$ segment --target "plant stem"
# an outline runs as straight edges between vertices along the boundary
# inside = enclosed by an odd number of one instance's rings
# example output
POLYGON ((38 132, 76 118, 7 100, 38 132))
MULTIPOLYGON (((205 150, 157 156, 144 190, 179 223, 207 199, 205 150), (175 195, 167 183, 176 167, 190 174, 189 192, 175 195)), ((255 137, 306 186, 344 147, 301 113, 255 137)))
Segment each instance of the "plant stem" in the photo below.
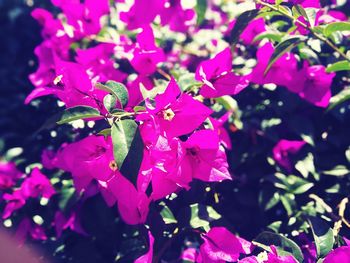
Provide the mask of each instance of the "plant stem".
POLYGON ((277 7, 268 3, 266 3, 260 0, 256 0, 256 2, 271 9, 292 20, 295 24, 299 24, 302 27, 307 30, 316 38, 324 42, 325 43, 336 52, 343 58, 348 61, 350 61, 350 57, 349 59, 344 52, 343 52, 328 39, 325 37, 317 33, 310 27, 306 24, 292 16, 291 14, 283 12, 277 5, 277 7))

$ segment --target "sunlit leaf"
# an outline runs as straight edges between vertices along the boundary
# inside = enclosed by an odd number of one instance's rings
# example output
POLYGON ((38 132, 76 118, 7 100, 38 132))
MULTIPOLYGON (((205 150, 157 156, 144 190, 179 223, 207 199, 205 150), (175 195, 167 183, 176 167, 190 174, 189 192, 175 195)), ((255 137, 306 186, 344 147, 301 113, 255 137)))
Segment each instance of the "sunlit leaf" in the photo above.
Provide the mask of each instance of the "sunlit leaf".
POLYGON ((69 108, 64 111, 62 115, 60 120, 56 123, 58 124, 62 124, 81 119, 94 118, 102 117, 97 109, 87 106, 77 106, 75 107, 69 108))

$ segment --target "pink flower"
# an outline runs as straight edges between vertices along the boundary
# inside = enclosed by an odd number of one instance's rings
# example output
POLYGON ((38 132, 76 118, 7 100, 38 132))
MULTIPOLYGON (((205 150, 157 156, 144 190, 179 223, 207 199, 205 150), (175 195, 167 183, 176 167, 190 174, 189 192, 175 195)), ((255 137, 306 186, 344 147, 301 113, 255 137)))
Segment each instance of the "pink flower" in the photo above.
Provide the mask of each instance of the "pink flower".
MULTIPOLYGON (((149 166, 152 185, 152 193, 151 197, 155 200, 161 199, 170 194, 173 193, 182 188, 189 189, 189 184, 192 180, 191 168, 183 163, 186 152, 183 143, 177 138, 168 139, 160 135, 152 147, 150 147, 149 154, 149 166)), ((142 178, 142 174, 138 176, 142 178)), ((146 154, 145 158, 147 158, 146 154)))
POLYGON ((144 27, 142 32, 137 35, 137 42, 135 46, 131 51, 133 56, 130 62, 134 69, 139 73, 144 75, 148 75, 152 74, 156 71, 158 63, 165 61, 165 56, 163 50, 155 45, 155 41, 152 28, 149 26, 144 27))
POLYGON ((213 119, 215 118, 209 117, 209 118, 213 126, 215 131, 217 131, 218 134, 220 139, 220 143, 227 149, 230 150, 232 149, 232 145, 230 137, 228 132, 224 125, 228 120, 232 113, 230 112, 228 112, 218 119, 213 119))
POLYGON ((194 248, 188 248, 184 250, 181 254, 180 259, 185 262, 197 262, 198 254, 197 250, 194 248))
POLYGON ((80 221, 78 217, 78 213, 77 211, 73 211, 67 219, 64 214, 60 211, 55 212, 54 224, 57 238, 60 238, 62 234, 63 230, 69 229, 79 234, 87 236, 87 234, 80 224, 80 221))
POLYGON ((304 72, 303 77, 304 81, 300 85, 298 90, 294 90, 296 86, 292 85, 288 85, 287 88, 295 93, 297 91, 299 96, 304 99, 316 106, 324 108, 328 106, 331 96, 331 86, 334 76, 335 78, 335 73, 326 73, 325 68, 323 65, 308 66, 308 64, 304 62, 304 66, 301 72, 304 72))
POLYGON ((88 73, 89 77, 94 82, 105 82, 109 80, 113 80, 119 82, 123 82, 127 76, 127 74, 120 71, 114 67, 115 62, 111 58, 114 52, 115 45, 111 44, 103 43, 96 46, 86 49, 77 49, 76 52, 77 53, 76 60, 81 66, 82 64, 88 73))
POLYGON ((217 133, 211 130, 200 130, 200 131, 193 133, 189 138, 184 144, 187 152, 186 159, 183 161, 187 166, 192 168, 193 178, 208 182, 221 181, 226 179, 233 180, 228 170, 228 166, 225 152, 224 148, 220 145, 219 140, 217 133))
POLYGON ((304 141, 294 141, 286 140, 282 139, 275 145, 272 151, 273 151, 273 157, 276 162, 290 172, 291 172, 292 168, 292 163, 290 159, 291 155, 295 154, 307 143, 304 141))
POLYGON ((348 246, 343 246, 338 248, 337 248, 330 252, 325 258, 323 262, 323 263, 327 263, 344 262, 350 262, 350 247, 348 246))
POLYGON ((86 0, 82 3, 76 0, 52 0, 53 4, 60 8, 61 8, 67 19, 68 24, 74 28, 74 34, 76 38, 81 38, 87 35, 93 35, 98 34, 101 29, 101 25, 100 20, 102 16, 109 13, 109 0, 86 0))
POLYGON ((56 57, 55 62, 56 74, 60 79, 57 83, 55 89, 56 90, 55 95, 62 101, 66 104, 66 107, 73 107, 79 105, 84 105, 93 107, 102 110, 101 102, 103 101, 103 97, 108 93, 94 88, 90 79, 84 67, 76 63, 64 61, 56 57))
POLYGON ((67 108, 81 105, 90 106, 99 109, 102 111, 105 109, 101 106, 104 96, 108 93, 94 88, 85 68, 79 64, 62 60, 58 56, 53 54, 52 63, 54 63, 54 67, 52 69, 52 64, 48 61, 49 68, 43 68, 38 70, 35 75, 31 75, 32 79, 37 87, 28 96, 25 101, 25 103, 29 103, 30 101, 39 97, 49 95, 51 94, 56 96, 65 103, 67 108), (46 75, 48 70, 49 75, 46 75))
POLYGON ((256 256, 249 256, 251 257, 246 257, 238 261, 241 263, 260 263, 257 258, 256 256))
POLYGON ((54 194, 55 194, 55 191, 48 178, 43 174, 42 174, 38 168, 34 168, 31 173, 30 176, 25 179, 22 184, 20 189, 24 197, 27 198, 31 197, 34 198, 41 196, 48 199, 54 194))
MULTIPOLYGON (((266 75, 263 74, 267 66, 271 56, 274 52, 274 48, 271 43, 267 43, 258 49, 256 56, 257 58, 257 64, 253 70, 251 74, 251 81, 255 83, 260 85, 264 84, 273 83, 277 85, 286 86, 293 81, 297 73, 297 60, 294 54, 288 52, 283 55, 272 65, 270 69, 266 75)), ((299 84, 295 82, 295 83, 299 88, 299 84)))
POLYGON ((22 176, 22 174, 16 167, 15 163, 11 162, 8 162, 0 160, 0 190, 2 190, 10 188, 15 185, 16 181, 22 176))
POLYGON ((195 13, 193 9, 183 9, 182 5, 180 0, 174 0, 170 1, 170 0, 166 3, 169 5, 160 13, 162 26, 163 25, 167 25, 168 24, 170 29, 173 31, 181 32, 185 33, 187 32, 190 25, 194 25, 195 23, 194 19, 195 15, 195 13))
POLYGON ((180 89, 173 78, 172 78, 163 94, 160 94, 155 97, 155 107, 149 102, 146 103, 147 113, 143 114, 138 117, 139 120, 154 120, 156 123, 156 130, 158 134, 163 135, 165 134, 167 138, 175 137, 191 133, 202 124, 205 119, 213 112, 201 103, 190 96, 186 94, 180 94, 180 89))
POLYGON ((310 66, 305 61, 302 69, 298 71, 297 64, 297 60, 294 54, 290 53, 286 53, 276 60, 276 61, 265 76, 264 73, 274 49, 271 43, 267 43, 257 51, 257 58, 258 62, 251 74, 251 81, 258 84, 264 84, 273 83, 277 85, 284 86, 293 93, 297 93, 300 97, 319 107, 327 107, 331 96, 331 86, 335 73, 325 73, 325 67, 321 65, 310 66))
MULTIPOLYGON (((348 21, 347 16, 343 13, 339 11, 335 11, 331 10, 327 12, 323 11, 325 10, 319 9, 321 10, 317 10, 314 21, 314 22, 311 26, 310 23, 304 17, 300 16, 298 20, 309 27, 313 27, 318 26, 324 24, 328 24, 341 21, 348 21)), ((296 22, 295 24, 297 27, 297 29, 301 34, 306 35, 310 32, 306 29, 299 24, 301 23, 296 22)))
POLYGON ((139 75, 136 79, 127 84, 129 96, 129 100, 126 108, 131 108, 138 105, 139 104, 144 100, 140 89, 141 85, 143 85, 146 89, 147 90, 151 90, 154 86, 153 82, 152 82, 151 78, 148 77, 143 75, 139 75))
POLYGON ((48 239, 43 228, 39 225, 33 222, 33 221, 26 217, 21 221, 15 234, 15 239, 17 239, 20 245, 24 244, 24 243, 28 236, 35 240, 44 240, 48 239))
MULTIPOLYGON (((255 37, 262 33, 266 31, 266 29, 265 22, 263 18, 259 18, 251 21, 248 25, 244 30, 240 36, 240 38, 245 45, 251 45, 255 37)), ((236 22, 236 20, 233 20, 228 26, 227 30, 226 35, 229 35, 232 30, 233 29, 236 22)))
POLYGON ((134 261, 134 263, 152 263, 153 261, 153 253, 154 237, 153 237, 151 232, 149 231, 148 230, 149 242, 149 249, 147 253, 141 256, 134 261))
POLYGON ((11 194, 6 193, 3 195, 3 199, 7 201, 7 203, 3 211, 3 213, 2 218, 5 219, 11 216, 13 212, 19 209, 24 206, 26 202, 26 198, 23 195, 21 190, 19 189, 17 190, 16 190, 11 194))
POLYGON ((202 263, 211 262, 236 262, 239 258, 241 254, 250 254, 253 249, 253 245, 249 242, 241 238, 234 235, 224 227, 213 227, 207 234, 203 236, 204 243, 200 246, 200 252, 201 260, 198 260, 198 262, 204 262, 202 263))
POLYGON ((120 13, 120 20, 126 23, 129 30, 131 30, 144 27, 144 26, 148 26, 163 9, 164 8, 165 0, 151 0, 147 1, 139 0, 135 0, 133 5, 128 12, 124 12, 120 13))
POLYGON ((97 136, 91 135, 81 140, 61 147, 57 154, 57 159, 56 166, 59 168, 71 173, 78 192, 86 188, 93 179, 106 182, 108 180, 113 176, 114 172, 117 168, 114 165, 114 160, 112 143, 110 136, 106 139, 102 136, 97 136))
POLYGON ((225 95, 236 95, 246 87, 249 83, 247 76, 238 76, 231 72, 232 68, 232 56, 230 48, 226 48, 215 56, 214 58, 204 61, 199 65, 196 71, 196 79, 203 82, 204 84, 201 88, 200 94, 205 97, 212 98, 219 97, 225 95))
POLYGON ((44 149, 41 155, 41 162, 44 168, 48 169, 52 169, 56 168, 56 161, 57 163, 56 153, 52 150, 44 149))
POLYGON ((270 263, 298 263, 298 262, 294 257, 290 255, 284 256, 280 256, 279 257, 278 252, 275 246, 270 246, 271 252, 272 253, 268 253, 268 260, 263 262, 270 263))
POLYGON ((294 5, 299 4, 303 7, 306 8, 310 7, 317 8, 321 8, 320 1, 321 0, 289 0, 289 2, 290 2, 294 5))
POLYGON ((146 221, 149 209, 149 204, 151 200, 147 196, 144 192, 138 191, 134 185, 120 173, 116 172, 114 176, 107 182, 107 188, 112 195, 116 198, 119 212, 122 219, 128 224, 134 225, 143 223, 146 221))

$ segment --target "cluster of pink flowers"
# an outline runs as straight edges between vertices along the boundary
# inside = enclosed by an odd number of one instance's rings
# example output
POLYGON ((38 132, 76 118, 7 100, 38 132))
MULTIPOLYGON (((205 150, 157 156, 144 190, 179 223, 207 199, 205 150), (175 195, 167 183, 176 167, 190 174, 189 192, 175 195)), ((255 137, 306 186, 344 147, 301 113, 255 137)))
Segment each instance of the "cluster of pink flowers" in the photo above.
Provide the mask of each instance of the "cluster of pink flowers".
MULTIPOLYGON (((57 151, 45 150, 42 156, 42 164, 46 170, 59 169, 71 174, 76 191, 83 196, 81 202, 100 192, 109 207, 117 205, 120 216, 127 224, 146 224, 151 204, 182 190, 189 190, 193 181, 218 182, 232 179, 225 151, 233 148, 225 124, 230 121, 232 112, 219 112, 213 106, 218 98, 229 95, 233 97, 252 85, 274 84, 285 88, 317 107, 328 107, 331 96, 331 85, 336 73, 326 73, 324 65, 311 64, 290 51, 278 58, 266 74, 265 70, 275 49, 271 42, 253 41, 257 34, 265 32, 268 28, 263 17, 252 20, 240 36, 240 41, 245 45, 256 47, 256 64, 249 73, 239 73, 232 66, 236 51, 226 42, 211 41, 213 57, 191 55, 176 47, 166 48, 156 40, 161 35, 160 28, 165 27, 177 36, 187 34, 193 38, 200 30, 196 25, 197 16, 194 9, 183 7, 180 0, 153 0, 147 1, 135 0, 128 10, 120 12, 117 7, 125 1, 116 1, 117 11, 108 0, 52 0, 53 4, 62 10, 65 19, 55 17, 45 9, 35 9, 31 15, 41 24, 43 41, 35 50, 39 63, 38 70, 29 76, 35 88, 24 101, 28 103, 42 96, 53 95, 63 102, 67 109, 77 106, 88 106, 97 110, 102 117, 90 119, 97 122, 126 120, 122 117, 115 118, 112 111, 117 110, 136 123, 143 143, 142 160, 135 182, 116 165, 115 155, 118 150, 114 145, 112 136, 92 134, 79 140, 63 144, 57 151), (110 92, 98 88, 98 84, 111 80, 126 84, 129 99, 125 107, 118 105, 112 110, 103 103, 110 92), (178 77, 171 72, 188 66, 194 69, 191 89, 183 88, 178 77), (111 22, 114 18, 123 29, 108 32, 107 21, 111 22), (161 87, 159 79, 166 83, 161 87)), ((234 235, 224 227, 213 227, 207 233, 201 234, 202 243, 199 249, 189 248, 183 251, 181 259, 190 262, 297 262, 292 255, 280 255, 275 246, 271 246, 268 253, 257 256, 251 255, 255 246, 251 243, 234 235)), ((25 178, 12 163, 0 163, 0 190, 8 190, 14 187, 19 179, 23 179, 18 188, 1 196, 6 203, 2 216, 5 220, 25 205, 29 198, 51 198, 56 192, 50 181, 37 167, 25 178)), ((307 142, 301 141, 280 140, 272 151, 275 161, 288 172, 293 168, 291 156, 299 151, 307 142)), ((68 215, 59 210, 55 212, 53 224, 58 238, 66 228, 84 235, 88 235, 80 224, 79 216, 80 202, 68 215)), ((340 12, 327 12, 320 7, 319 1, 287 1, 305 7, 319 8, 314 26, 332 21, 341 21, 347 18, 340 12)), ((26 216, 20 224, 17 234, 22 240, 28 235, 35 239, 46 240, 45 230, 26 216)), ((220 33, 223 39, 229 36, 237 21, 228 19, 226 14, 220 10, 220 21, 209 21, 207 27, 227 26, 220 33)), ((327 263, 339 258, 350 258, 349 247, 341 247, 330 253, 323 262, 327 263)), ((149 251, 135 262, 152 262, 154 237, 149 231, 149 251)), ((295 34, 307 35, 307 30, 296 25, 295 34)), ((217 12, 215 4, 210 1, 208 8, 217 12)), ((204 48, 205 54, 210 52, 204 48)))

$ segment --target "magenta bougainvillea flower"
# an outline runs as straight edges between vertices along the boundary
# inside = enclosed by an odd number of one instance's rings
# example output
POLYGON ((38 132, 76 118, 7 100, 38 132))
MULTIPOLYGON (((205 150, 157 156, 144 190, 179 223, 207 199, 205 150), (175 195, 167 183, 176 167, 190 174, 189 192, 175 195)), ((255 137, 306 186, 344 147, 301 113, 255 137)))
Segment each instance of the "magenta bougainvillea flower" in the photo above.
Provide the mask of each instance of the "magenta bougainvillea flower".
MULTIPOLYGON (((103 100, 103 97, 107 94, 105 91, 99 90, 94 88, 90 79, 86 71, 83 66, 73 62, 67 62, 62 60, 56 56, 54 56, 53 63, 54 63, 55 73, 50 75, 51 77, 56 76, 46 85, 42 87, 39 80, 40 85, 29 94, 25 102, 27 103, 41 96, 49 95, 51 94, 56 96, 69 107, 73 107, 79 105, 84 105, 94 107, 99 109, 102 111, 103 109, 99 102, 103 100)), ((35 79, 39 76, 35 75, 35 79)))
MULTIPOLYGON (((189 184, 192 180, 192 174, 190 168, 184 164, 184 160, 186 151, 180 140, 176 138, 168 139, 160 135, 157 140, 151 148, 150 148, 148 156, 149 160, 149 164, 148 169, 142 168, 146 171, 151 171, 150 175, 152 183, 152 199, 157 200, 163 198, 172 193, 173 193, 182 188, 189 189, 189 184)), ((140 175, 140 178, 144 178, 144 175, 140 175)))
POLYGON ((16 181, 21 177, 22 177, 22 173, 18 170, 14 162, 8 162, 0 160, 0 190, 4 190, 10 188, 15 185, 16 181))
POLYGON ((278 252, 276 247, 274 246, 270 246, 271 251, 272 252, 268 253, 268 259, 265 261, 263 262, 272 263, 298 263, 298 261, 291 255, 281 256, 283 255, 278 255, 278 252))
POLYGON ((216 132, 211 130, 202 130, 192 134, 189 138, 185 143, 186 152, 187 152, 185 160, 187 166, 191 167, 193 175, 193 178, 208 182, 221 181, 226 179, 231 180, 232 178, 228 170, 228 166, 225 152, 224 147, 220 145, 218 136, 216 132))
POLYGON ((228 112, 224 114, 224 115, 217 119, 209 117, 210 121, 212 124, 215 130, 219 136, 220 140, 220 142, 225 148, 229 150, 232 149, 232 145, 231 140, 229 136, 229 134, 227 130, 224 126, 224 125, 232 114, 231 112, 228 112))
POLYGON ((109 80, 113 80, 119 82, 123 82, 128 75, 115 68, 115 62, 110 58, 114 53, 114 49, 115 45, 111 44, 103 43, 96 46, 86 49, 76 49, 76 61, 81 65, 83 65, 90 78, 94 82, 105 82, 109 80))
POLYGON ((87 236, 87 234, 83 228, 82 227, 78 216, 78 212, 76 211, 71 212, 71 213, 68 218, 60 211, 55 212, 55 216, 53 224, 55 226, 56 234, 57 238, 61 237, 63 230, 68 229, 80 234, 83 235, 87 236))
POLYGON ((139 0, 135 0, 133 5, 128 12, 120 12, 120 20, 124 22, 129 30, 131 30, 144 27, 144 26, 148 26, 163 9, 165 4, 165 0, 153 0, 147 1, 139 0))
POLYGON ((147 90, 151 90, 154 86, 154 84, 151 79, 147 76, 143 75, 138 75, 137 78, 132 81, 129 82, 127 86, 128 88, 129 96, 129 100, 127 105, 126 108, 131 108, 141 103, 144 99, 143 97, 140 89, 141 85, 147 90))
POLYGON ((122 175, 120 173, 116 172, 114 176, 107 182, 107 188, 111 194, 115 197, 118 207, 120 215, 126 223, 133 225, 138 224, 144 223, 146 221, 149 209, 149 205, 151 200, 144 192, 140 191, 127 179, 122 175))
POLYGON ((243 239, 244 238, 237 237, 229 231, 224 227, 212 227, 206 235, 203 236, 204 243, 200 247, 200 254, 198 262, 233 262, 237 262, 241 254, 250 254, 252 251, 254 246, 249 242, 243 239))
POLYGON ((139 120, 152 120, 156 122, 156 129, 159 134, 165 134, 169 138, 188 134, 192 132, 201 125, 206 118, 212 113, 212 110, 205 106, 200 102, 194 99, 189 95, 181 93, 180 89, 174 79, 171 79, 164 93, 160 94, 155 97, 155 106, 152 105, 150 101, 146 104, 147 112, 138 117, 139 120))
POLYGON ((231 51, 228 47, 211 59, 202 62, 198 67, 196 71, 196 79, 204 83, 204 84, 201 88, 200 94, 205 97, 212 98, 219 97, 225 95, 236 95, 246 87, 249 83, 249 78, 246 76, 239 76, 235 75, 232 71, 232 56, 231 51))
POLYGON ((350 247, 348 246, 343 246, 338 248, 337 248, 330 252, 325 258, 323 262, 325 263, 344 262, 349 262, 350 260, 350 247))
POLYGON ((289 52, 282 55, 271 67, 269 71, 265 76, 264 72, 267 66, 271 56, 274 51, 274 46, 270 43, 266 43, 258 49, 256 56, 257 58, 257 64, 253 70, 251 74, 251 81, 259 85, 271 83, 278 85, 285 86, 289 84, 295 77, 296 72, 297 68, 297 60, 295 55, 289 52))
POLYGON ((144 26, 142 32, 138 34, 136 38, 137 42, 132 50, 132 57, 130 62, 134 69, 139 73, 143 75, 148 75, 152 74, 156 71, 158 63, 165 61, 165 57, 164 53, 162 49, 156 46, 152 28, 149 26, 144 26))
POLYGON ((113 177, 115 169, 113 165, 114 165, 113 149, 110 136, 106 139, 102 136, 97 136, 91 135, 79 141, 67 145, 63 145, 57 154, 55 162, 56 167, 71 173, 76 187, 78 191, 86 188, 93 179, 106 182, 113 177))
POLYGON ((46 176, 40 172, 39 168, 34 168, 31 173, 29 177, 25 178, 20 187, 20 188, 16 189, 12 194, 6 193, 3 195, 3 199, 7 201, 6 205, 3 212, 3 218, 7 218, 11 216, 13 212, 19 209, 24 206, 28 198, 32 198, 43 197, 49 199, 54 193, 55 195, 55 190, 46 176))
POLYGON ((35 223, 30 219, 26 216, 20 223, 16 231, 15 236, 15 238, 21 246, 24 243, 28 236, 35 240, 46 240, 47 236, 45 232, 43 227, 35 223))
POLYGON ((300 97, 319 107, 327 107, 331 96, 331 83, 336 73, 326 73, 324 65, 309 66, 308 62, 304 62, 303 68, 299 70, 297 66, 297 59, 295 55, 287 52, 280 57, 272 66, 265 76, 264 72, 274 49, 271 43, 267 43, 257 50, 257 58, 258 62, 251 74, 251 81, 258 84, 265 84, 272 83, 277 85, 284 86, 293 93, 297 93, 300 97))
MULTIPOLYGON (((282 2, 290 3, 295 5, 298 4, 305 8, 310 7, 319 8, 321 7, 320 2, 319 0, 283 0, 282 2)), ((271 4, 275 4, 276 0, 263 0, 263 2, 271 4)), ((260 4, 256 4, 257 6, 257 8, 261 8, 262 5, 260 4)))
POLYGON ((292 169, 292 163, 290 159, 292 155, 297 153, 306 143, 305 141, 294 141, 286 140, 282 139, 275 145, 272 151, 273 151, 273 157, 276 162, 283 167, 289 171, 293 170, 292 169))
POLYGON ((29 198, 30 197, 35 198, 41 196, 48 199, 54 194, 55 194, 55 191, 48 178, 42 173, 40 171, 38 168, 34 168, 31 173, 30 176, 25 179, 21 185, 21 190, 22 194, 25 198, 29 198))
POLYGON ((198 255, 198 251, 194 248, 188 248, 184 250, 183 250, 180 256, 180 260, 187 262, 197 262, 198 255))
MULTIPOLYGON (((266 27, 265 22, 263 18, 259 18, 251 21, 243 31, 241 35, 240 34, 240 38, 244 44, 249 45, 253 44, 253 41, 255 37, 262 33, 266 31, 266 27)), ((226 35, 229 35, 233 28, 237 20, 233 20, 228 26, 227 30, 226 35)))
POLYGON ((187 32, 190 25, 194 25, 195 23, 195 11, 192 9, 183 9, 182 5, 180 0, 171 0, 173 1, 168 1, 167 4, 160 14, 161 20, 161 24, 164 25, 169 25, 170 30, 180 32, 187 32))
POLYGON ((303 82, 299 83, 299 86, 292 85, 288 85, 287 88, 292 91, 297 93, 302 98, 315 105, 316 106, 324 108, 328 106, 331 96, 331 86, 334 76, 335 78, 335 73, 326 73, 325 68, 323 65, 308 66, 308 64, 304 62, 304 66, 300 73, 302 76, 303 82))
POLYGON ((306 263, 313 263, 317 261, 317 254, 316 247, 315 243, 308 239, 307 235, 305 233, 301 233, 300 235, 299 233, 298 240, 300 241, 301 247, 302 253, 303 251, 304 261, 306 263))
POLYGON ((148 234, 149 240, 149 248, 148 252, 135 260, 134 263, 152 263, 153 261, 153 252, 154 238, 151 232, 149 230, 148 234))
POLYGON ((87 0, 82 3, 78 0, 52 0, 52 3, 61 9, 64 13, 67 19, 67 23, 74 28, 74 37, 81 38, 86 35, 91 35, 98 34, 101 29, 101 22, 100 20, 102 16, 109 13, 109 0, 102 0, 98 1, 92 0, 87 0))
POLYGON ((290 0, 287 2, 289 2, 295 5, 298 4, 305 8, 311 7, 316 8, 321 8, 320 0, 290 0))
POLYGON ((2 218, 5 219, 11 216, 13 212, 19 209, 24 206, 26 202, 26 198, 23 195, 22 191, 20 189, 16 189, 12 194, 5 193, 2 198, 7 202, 5 207, 3 211, 2 218))

